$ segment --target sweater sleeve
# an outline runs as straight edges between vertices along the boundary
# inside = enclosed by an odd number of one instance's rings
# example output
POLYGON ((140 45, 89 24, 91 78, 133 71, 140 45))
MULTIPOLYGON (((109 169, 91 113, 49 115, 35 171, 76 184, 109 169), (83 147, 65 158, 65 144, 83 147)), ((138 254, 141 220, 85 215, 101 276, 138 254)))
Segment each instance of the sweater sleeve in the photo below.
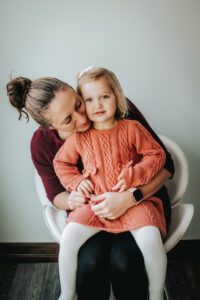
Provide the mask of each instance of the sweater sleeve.
POLYGON ((53 159, 57 151, 58 150, 50 136, 44 131, 46 130, 38 129, 34 134, 31 141, 30 147, 32 160, 35 167, 42 180, 48 199, 53 203, 55 196, 64 191, 66 190, 64 188, 61 184, 54 170, 53 163, 53 159))
POLYGON ((136 106, 128 99, 127 98, 128 104, 128 106, 129 110, 127 118, 130 119, 138 121, 146 128, 157 142, 158 142, 165 152, 166 156, 165 163, 163 167, 170 173, 171 173, 171 178, 173 178, 175 172, 175 168, 173 160, 170 153, 168 151, 165 146, 162 142, 158 136, 153 130, 148 123, 142 114, 136 106))
POLYGON ((79 171, 78 166, 77 166, 80 155, 77 149, 76 137, 76 133, 70 136, 59 150, 56 155, 53 161, 55 171, 62 185, 69 191, 75 191, 80 183, 80 182, 84 180, 85 178, 79 171))
POLYGON ((132 145, 135 149, 137 153, 141 156, 141 160, 137 163, 133 165, 130 163, 123 169, 122 173, 128 187, 135 187, 149 183, 154 176, 160 171, 163 166, 165 162, 165 152, 162 148, 153 138, 147 130, 137 121, 129 122, 129 138, 132 145))

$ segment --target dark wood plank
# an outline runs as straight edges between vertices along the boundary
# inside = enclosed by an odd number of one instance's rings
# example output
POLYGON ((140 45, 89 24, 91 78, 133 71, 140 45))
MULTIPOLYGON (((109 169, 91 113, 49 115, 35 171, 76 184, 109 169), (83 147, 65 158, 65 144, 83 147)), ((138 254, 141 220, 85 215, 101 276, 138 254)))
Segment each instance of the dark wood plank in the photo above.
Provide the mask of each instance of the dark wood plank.
MULTIPOLYGON (((60 293, 60 289, 58 267, 57 263, 21 263, 17 264, 0 264, 0 300, 27 300, 31 299, 38 300, 57 300, 60 293)), ((166 285, 169 297, 170 300, 196 300, 200 299, 200 260, 180 260, 168 259, 168 268, 167 272, 166 285)))
POLYGON ((168 267, 166 281, 166 285, 168 293, 170 300, 195 300, 200 299, 200 262, 188 261, 168 261, 168 267))
POLYGON ((5 264, 3 263, 1 264, 0 265, 0 299, 2 300, 7 299, 7 296, 11 288, 12 281, 13 281, 16 271, 19 265, 10 263, 5 264))
POLYGON ((59 279, 58 272, 58 265, 50 263, 49 264, 43 263, 38 263, 36 264, 19 264, 16 274, 14 279, 8 296, 8 300, 12 300, 35 299, 41 300, 46 299, 53 300, 58 298, 60 291, 59 279))

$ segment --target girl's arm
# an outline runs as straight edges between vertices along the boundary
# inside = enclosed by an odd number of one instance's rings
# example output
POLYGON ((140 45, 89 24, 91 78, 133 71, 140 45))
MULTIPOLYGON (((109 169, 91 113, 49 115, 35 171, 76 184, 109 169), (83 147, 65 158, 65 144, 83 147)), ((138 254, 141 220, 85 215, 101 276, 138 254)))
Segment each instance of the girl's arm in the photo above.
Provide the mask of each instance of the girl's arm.
POLYGON ((77 164, 80 156, 78 150, 77 152, 76 144, 77 146, 76 139, 76 134, 72 134, 65 142, 61 148, 59 150, 55 156, 53 163, 55 171, 61 183, 65 188, 68 191, 76 191, 76 190, 78 186, 85 178, 79 171, 77 164))
POLYGON ((126 186, 129 188, 133 186, 136 187, 149 183, 154 176, 160 171, 163 166, 165 162, 166 157, 165 152, 162 148, 154 139, 148 131, 137 121, 127 121, 127 123, 129 134, 129 143, 132 144, 136 151, 141 157, 141 160, 137 163, 129 163, 127 167, 124 167, 121 173, 126 183, 126 186))

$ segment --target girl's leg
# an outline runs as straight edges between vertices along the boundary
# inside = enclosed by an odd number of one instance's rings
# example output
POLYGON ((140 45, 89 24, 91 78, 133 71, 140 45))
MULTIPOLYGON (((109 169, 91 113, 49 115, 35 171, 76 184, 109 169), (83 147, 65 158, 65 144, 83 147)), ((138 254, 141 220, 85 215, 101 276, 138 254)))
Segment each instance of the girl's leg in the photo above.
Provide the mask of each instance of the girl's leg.
POLYGON ((131 232, 137 243, 143 255, 145 265, 149 280, 149 294, 150 300, 164 300, 164 286, 166 274, 167 263, 167 259, 165 251, 163 245, 160 233, 158 228, 153 226, 144 226, 146 227, 139 228, 131 231, 131 232))
POLYGON ((148 291, 148 279, 146 273, 143 257, 141 252, 135 240, 132 236, 130 232, 125 232, 120 234, 114 235, 111 253, 110 259, 111 267, 111 280, 113 292, 117 300, 128 300, 132 299, 145 300, 147 299, 148 291))
POLYGON ((95 228, 87 226, 82 225, 77 223, 72 222, 67 224, 63 231, 61 238, 59 256, 59 271, 61 290, 61 294, 58 300, 72 300, 76 298, 75 287, 76 279, 77 259, 79 248, 93 235, 100 231, 95 228))

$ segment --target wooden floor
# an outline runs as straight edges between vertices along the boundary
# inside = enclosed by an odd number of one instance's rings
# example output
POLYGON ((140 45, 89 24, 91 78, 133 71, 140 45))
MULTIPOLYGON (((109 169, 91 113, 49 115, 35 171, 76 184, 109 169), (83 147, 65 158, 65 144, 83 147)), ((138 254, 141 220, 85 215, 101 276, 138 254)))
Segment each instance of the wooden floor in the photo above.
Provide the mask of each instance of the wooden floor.
MULTIPOLYGON (((40 300, 57 300, 60 292, 60 288, 58 272, 58 263, 0 263, 0 300, 8 299, 9 300, 27 300, 31 299, 40 300)), ((166 283, 168 294, 170 300, 200 300, 200 261, 177 261, 179 262, 172 261, 168 261, 168 267, 166 283)))

